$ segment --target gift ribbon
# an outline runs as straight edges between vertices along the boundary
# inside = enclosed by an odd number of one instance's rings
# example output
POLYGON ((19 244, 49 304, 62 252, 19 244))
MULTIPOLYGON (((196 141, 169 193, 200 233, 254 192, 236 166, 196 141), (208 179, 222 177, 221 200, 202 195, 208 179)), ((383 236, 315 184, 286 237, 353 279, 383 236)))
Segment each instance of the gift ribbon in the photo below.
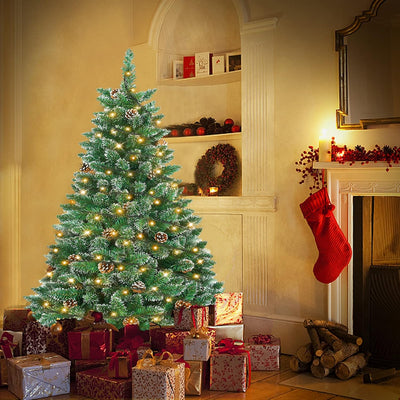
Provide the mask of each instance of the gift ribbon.
POLYGON ((189 333, 189 336, 196 339, 209 339, 211 338, 206 327, 200 327, 199 329, 195 327, 191 329, 189 333))
POLYGON ((257 345, 264 344, 268 344, 272 343, 273 336, 271 335, 267 335, 260 334, 252 336, 249 340, 249 343, 254 344, 259 344, 257 345))
POLYGON ((52 359, 60 359, 59 355, 48 356, 44 356, 32 354, 31 355, 27 355, 22 357, 19 357, 15 359, 15 364, 20 364, 27 363, 25 362, 31 363, 35 361, 38 361, 43 369, 50 369, 50 368, 52 364, 52 359))
POLYGON ((18 345, 14 343, 13 342, 13 336, 11 333, 7 332, 3 332, 3 333, 0 339, 0 347, 6 359, 11 358, 13 358, 13 349, 18 345))
POLYGON ((229 354, 236 355, 246 353, 248 361, 247 364, 247 388, 251 382, 251 363, 250 352, 244 348, 244 342, 240 340, 234 340, 230 338, 219 340, 218 345, 219 347, 216 348, 216 351, 221 354, 229 354))
POLYGON ((130 371, 132 367, 132 353, 129 351, 117 351, 119 352, 115 352, 111 353, 111 357, 109 363, 109 367, 108 365, 109 370, 115 370, 115 375, 117 378, 120 377, 119 367, 120 361, 125 360, 127 361, 127 368, 128 368, 127 372, 128 376, 130 371))

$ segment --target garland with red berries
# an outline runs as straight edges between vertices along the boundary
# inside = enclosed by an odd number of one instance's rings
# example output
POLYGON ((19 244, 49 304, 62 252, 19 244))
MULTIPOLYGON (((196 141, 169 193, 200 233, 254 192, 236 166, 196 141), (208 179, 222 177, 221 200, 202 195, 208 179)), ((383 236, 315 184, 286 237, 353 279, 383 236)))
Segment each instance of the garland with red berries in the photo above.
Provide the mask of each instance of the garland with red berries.
POLYGON ((201 188, 205 194, 209 194, 209 187, 218 187, 218 194, 222 194, 231 187, 231 186, 237 178, 239 173, 239 164, 235 148, 229 144, 219 144, 207 150, 207 152, 201 157, 196 166, 195 173, 195 183, 201 188), (220 162, 223 166, 223 172, 218 176, 213 176, 214 167, 217 162, 220 162))
MULTIPOLYGON (((393 148, 387 145, 381 147, 377 144, 373 150, 367 150, 362 146, 358 145, 353 149, 347 148, 347 146, 338 146, 335 142, 335 138, 332 136, 331 145, 331 161, 343 164, 348 161, 350 167, 357 161, 361 161, 361 165, 367 164, 371 162, 385 161, 388 165, 385 171, 388 171, 392 164, 398 164, 400 161, 400 147, 394 146, 393 148)), ((296 171, 302 174, 302 180, 298 183, 303 184, 308 176, 312 177, 313 185, 309 187, 310 190, 319 189, 322 187, 322 171, 313 168, 313 163, 318 161, 319 157, 319 149, 309 145, 308 150, 301 152, 300 160, 295 163, 297 166, 296 171)))

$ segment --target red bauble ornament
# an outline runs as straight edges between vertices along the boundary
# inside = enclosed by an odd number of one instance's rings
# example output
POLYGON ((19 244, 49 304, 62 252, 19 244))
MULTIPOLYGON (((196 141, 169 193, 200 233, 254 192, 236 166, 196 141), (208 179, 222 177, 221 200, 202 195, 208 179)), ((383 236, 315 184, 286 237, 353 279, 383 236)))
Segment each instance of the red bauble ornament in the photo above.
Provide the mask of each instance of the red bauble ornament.
POLYGON ((225 118, 224 125, 234 125, 234 123, 233 119, 229 118, 227 118, 226 120, 225 118))
POLYGON ((201 127, 203 126, 199 127, 196 129, 196 134, 199 135, 205 135, 205 127, 201 127))
POLYGON ((179 136, 179 131, 176 129, 172 129, 170 133, 172 135, 170 136, 177 137, 179 136))
POLYGON ((231 132, 240 132, 241 128, 239 125, 233 125, 231 129, 231 132))
POLYGON ((190 128, 185 128, 183 131, 183 135, 186 136, 191 136, 192 134, 192 129, 190 128))
POLYGON ((94 319, 94 322, 101 322, 103 319, 103 314, 101 312, 93 311, 91 314, 91 315, 94 319))

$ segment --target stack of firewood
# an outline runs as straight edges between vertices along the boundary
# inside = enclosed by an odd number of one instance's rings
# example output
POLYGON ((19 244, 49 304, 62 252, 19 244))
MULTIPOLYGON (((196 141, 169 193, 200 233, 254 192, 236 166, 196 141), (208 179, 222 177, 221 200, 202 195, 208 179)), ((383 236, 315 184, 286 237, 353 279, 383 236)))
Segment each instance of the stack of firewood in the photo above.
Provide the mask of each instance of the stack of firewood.
POLYGON ((300 346, 290 360, 290 367, 293 371, 298 372, 310 371, 312 375, 318 378, 322 378, 334 373, 340 380, 347 380, 353 376, 367 365, 367 355, 358 351, 363 341, 361 337, 349 334, 347 326, 330 321, 305 319, 304 324, 310 338, 310 342, 300 346))

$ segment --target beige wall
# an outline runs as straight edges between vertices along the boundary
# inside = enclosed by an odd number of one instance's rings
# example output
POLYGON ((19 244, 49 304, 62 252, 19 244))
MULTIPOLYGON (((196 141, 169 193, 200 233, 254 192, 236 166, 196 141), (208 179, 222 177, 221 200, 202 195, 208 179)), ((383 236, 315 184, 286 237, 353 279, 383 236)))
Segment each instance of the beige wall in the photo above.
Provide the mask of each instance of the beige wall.
MULTIPOLYGON (((3 277, 0 281, 0 310, 11 304, 20 303, 45 273, 45 255, 54 237, 52 225, 56 223, 66 194, 70 192, 72 175, 80 166, 82 133, 90 129, 93 112, 99 110, 96 88, 119 87, 122 56, 129 46, 135 50, 138 89, 156 87, 156 52, 147 43, 152 18, 160 1, 124 0, 115 1, 103 0, 19 0, 13 1, 1 0, 2 33, 1 86, 2 111, 1 120, 1 216, 0 245, 3 277), (14 189, 20 182, 20 192, 14 189)), ((248 0, 247 5, 249 20, 278 17, 275 33, 275 90, 274 185, 270 192, 277 197, 277 210, 273 216, 272 259, 268 271, 270 303, 268 313, 278 319, 327 318, 326 286, 317 282, 311 271, 317 256, 315 242, 298 206, 308 195, 308 189, 297 184, 299 178, 294 165, 300 154, 309 145, 317 146, 321 128, 328 128, 338 141, 351 147, 358 144, 371 148, 376 144, 399 145, 399 127, 377 128, 365 131, 335 131, 335 110, 338 105, 337 76, 337 55, 334 49, 334 31, 351 23, 354 16, 369 6, 370 0, 322 0, 248 0)), ((176 99, 156 94, 156 99, 163 113, 176 99)), ((222 241, 213 246, 224 246, 222 241)))

